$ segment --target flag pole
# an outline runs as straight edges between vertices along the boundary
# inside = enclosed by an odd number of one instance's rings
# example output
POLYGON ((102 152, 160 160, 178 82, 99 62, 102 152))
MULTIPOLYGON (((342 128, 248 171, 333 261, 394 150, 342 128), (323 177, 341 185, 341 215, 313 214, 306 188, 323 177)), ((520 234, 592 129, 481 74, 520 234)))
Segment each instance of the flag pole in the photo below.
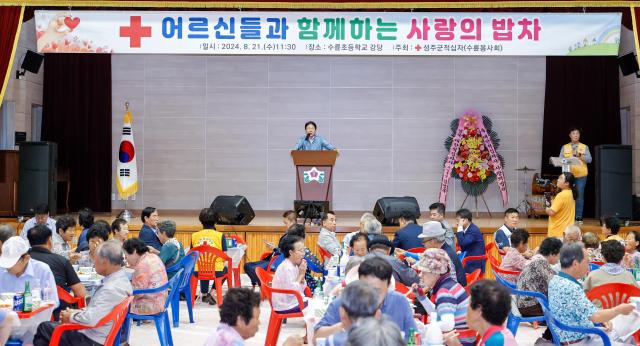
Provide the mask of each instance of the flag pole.
MULTIPOLYGON (((133 217, 130 211, 128 211, 127 206, 128 197, 127 196, 124 200, 124 209, 120 215, 120 217, 127 221, 128 224, 133 217)), ((125 101, 125 113, 129 111, 129 105, 130 105, 129 101, 125 101)))

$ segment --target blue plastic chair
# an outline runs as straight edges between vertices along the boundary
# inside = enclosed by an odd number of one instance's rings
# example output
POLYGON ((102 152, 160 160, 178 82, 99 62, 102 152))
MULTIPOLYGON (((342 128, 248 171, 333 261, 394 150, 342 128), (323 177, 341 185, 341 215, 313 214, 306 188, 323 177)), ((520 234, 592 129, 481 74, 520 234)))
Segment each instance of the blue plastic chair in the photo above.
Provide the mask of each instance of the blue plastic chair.
MULTIPOLYGON (((518 315, 514 315, 513 310, 518 308, 513 306, 509 314, 507 321, 507 330, 508 328, 515 337, 520 323, 525 322, 540 322, 544 321, 548 323, 545 316, 539 316, 525 317, 518 315)), ((544 300, 546 305, 546 297, 542 294, 538 292, 518 290, 515 285, 507 281, 498 273, 492 268, 492 270, 497 281, 502 285, 508 288, 511 294, 517 296, 528 296, 544 300)))
POLYGON ((555 319, 549 309, 546 299, 538 297, 536 297, 542 308, 547 324, 548 328, 550 329, 554 344, 556 345, 560 345, 560 339, 551 326, 553 326, 559 329, 571 332, 575 332, 587 334, 595 334, 601 337, 604 346, 611 346, 611 342, 607 334, 602 330, 598 328, 579 327, 567 325, 555 319))
POLYGON ((181 275, 180 282, 177 289, 178 289, 179 293, 174 295, 171 301, 172 318, 174 327, 179 327, 180 294, 180 293, 184 294, 187 305, 190 323, 194 323, 193 312, 193 308, 190 285, 190 281, 193 274, 195 265, 200 254, 196 251, 186 255, 178 263, 167 269, 167 273, 177 272, 181 269, 183 270, 181 275))
MULTIPOLYGON (((147 289, 133 290, 133 295, 144 294, 150 294, 168 291, 168 295, 162 312, 154 315, 143 315, 128 313, 122 328, 125 330, 125 340, 128 340, 129 333, 132 319, 141 320, 152 320, 154 321, 159 338, 161 346, 172 346, 173 342, 171 332, 171 327, 169 322, 168 307, 175 295, 179 295, 178 283, 179 284, 183 270, 179 269, 177 273, 165 284, 157 288, 147 289)), ((119 340, 117 339, 115 344, 119 345, 119 340)))
POLYGON ((594 263, 589 263, 589 267, 590 271, 593 271, 598 269, 602 266, 601 265, 594 263))
POLYGON ((466 256, 466 251, 461 251, 458 255, 460 261, 462 262, 466 256))
POLYGON ((5 346, 21 346, 23 345, 22 341, 18 339, 14 339, 10 337, 5 344, 5 346))

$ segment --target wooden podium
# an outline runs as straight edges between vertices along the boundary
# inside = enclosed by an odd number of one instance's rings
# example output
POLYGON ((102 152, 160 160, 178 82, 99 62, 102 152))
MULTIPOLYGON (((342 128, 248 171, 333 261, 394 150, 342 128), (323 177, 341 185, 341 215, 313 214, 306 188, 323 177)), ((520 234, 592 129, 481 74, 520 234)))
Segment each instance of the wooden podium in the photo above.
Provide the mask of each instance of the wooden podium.
POLYGON ((296 150, 292 150, 291 153, 296 170, 296 200, 303 201, 307 201, 328 202, 331 209, 332 191, 332 177, 333 167, 337 158, 338 152, 333 150, 320 151, 310 150, 306 151, 296 150))

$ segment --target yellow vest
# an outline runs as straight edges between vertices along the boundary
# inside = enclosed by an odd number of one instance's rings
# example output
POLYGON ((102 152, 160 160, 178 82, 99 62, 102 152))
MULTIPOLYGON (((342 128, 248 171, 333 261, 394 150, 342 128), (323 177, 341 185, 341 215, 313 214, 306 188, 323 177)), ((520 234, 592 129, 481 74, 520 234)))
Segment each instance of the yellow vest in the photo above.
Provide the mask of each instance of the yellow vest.
MULTIPOLYGON (((587 165, 584 161, 580 160, 580 164, 576 166, 570 166, 571 172, 576 178, 584 177, 588 175, 588 170, 587 165)), ((574 156, 573 154, 571 142, 563 146, 563 154, 564 158, 569 158, 574 156)), ((579 154, 584 154, 586 150, 586 145, 578 142, 578 146, 577 150, 579 154)))
MULTIPOLYGON (((203 245, 206 242, 210 246, 214 247, 222 251, 223 248, 222 243, 222 239, 223 233, 215 230, 205 229, 192 234, 192 247, 203 245)), ((216 271, 220 271, 224 270, 224 266, 225 262, 221 259, 217 259, 215 269, 216 271)), ((197 272, 197 265, 195 269, 197 272)))

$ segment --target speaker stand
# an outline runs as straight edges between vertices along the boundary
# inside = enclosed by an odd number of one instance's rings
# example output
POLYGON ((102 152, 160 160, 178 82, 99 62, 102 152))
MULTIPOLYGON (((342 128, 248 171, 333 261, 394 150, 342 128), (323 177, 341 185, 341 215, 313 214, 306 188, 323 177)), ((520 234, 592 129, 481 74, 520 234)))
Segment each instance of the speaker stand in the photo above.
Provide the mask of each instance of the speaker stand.
MULTIPOLYGON (((492 218, 492 215, 488 207, 488 205, 483 195, 480 195, 481 198, 485 206, 486 210, 489 215, 490 218, 492 218)), ((480 216, 479 215, 478 206, 478 196, 474 196, 475 202, 475 209, 476 217, 480 216)), ((467 200, 470 195, 468 194, 467 193, 464 199, 460 208, 461 209, 463 208, 467 200)))

